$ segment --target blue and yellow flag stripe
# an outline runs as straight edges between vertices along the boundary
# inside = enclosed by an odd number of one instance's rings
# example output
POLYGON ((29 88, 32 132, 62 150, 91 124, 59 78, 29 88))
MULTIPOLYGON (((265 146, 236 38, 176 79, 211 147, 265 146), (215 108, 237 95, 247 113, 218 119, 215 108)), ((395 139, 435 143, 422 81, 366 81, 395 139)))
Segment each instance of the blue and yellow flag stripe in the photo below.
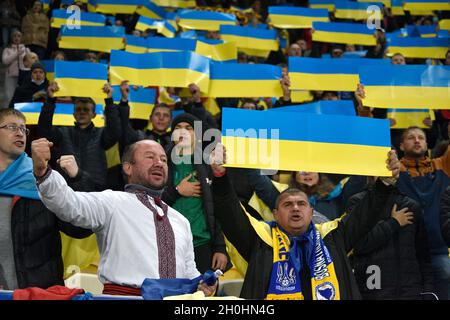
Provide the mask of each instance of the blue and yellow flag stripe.
MULTIPOLYGON (((136 119, 149 120, 151 113, 156 101, 157 92, 157 88, 148 88, 138 87, 138 89, 131 87, 130 88, 128 99, 128 103, 130 107, 130 119, 136 119)), ((120 86, 113 86, 113 96, 114 102, 119 103, 121 99, 120 86)))
POLYGON ((270 22, 274 27, 286 29, 303 28, 311 28, 314 21, 329 22, 328 9, 318 9, 295 7, 271 6, 269 8, 269 16, 270 22))
POLYGON ((59 43, 59 48, 72 49, 84 49, 93 51, 97 51, 109 53, 113 49, 119 50, 124 48, 125 29, 122 27, 114 27, 104 26, 100 27, 96 26, 85 26, 79 29, 70 29, 66 27, 61 28, 61 37, 59 43))
POLYGON ((125 40, 126 42, 125 51, 136 53, 146 53, 148 50, 148 39, 141 37, 134 36, 130 35, 126 35, 125 40))
POLYGON ((44 67, 46 72, 46 77, 48 80, 50 82, 54 80, 54 60, 41 60, 40 63, 43 64, 44 67))
POLYGON ((210 89, 208 95, 210 97, 282 97, 282 92, 280 82, 282 74, 281 68, 277 66, 261 64, 217 63, 211 63, 211 72, 210 89))
POLYGON ((218 12, 203 11, 193 10, 183 10, 179 15, 180 19, 178 23, 181 27, 188 29, 201 30, 217 31, 220 29, 220 25, 236 25, 237 21, 235 15, 218 12))
POLYGON ((329 13, 330 12, 334 12, 335 8, 335 1, 333 0, 309 0, 309 6, 310 8, 319 9, 327 9, 329 13))
POLYGON ((381 3, 382 4, 387 8, 391 8, 391 4, 393 0, 357 0, 357 2, 367 3, 368 2, 375 4, 381 3))
POLYGON ((395 119, 396 122, 394 126, 391 126, 391 129, 405 129, 411 126, 416 126, 422 128, 430 128, 423 123, 426 118, 430 118, 431 120, 435 120, 435 115, 432 110, 422 109, 387 109, 387 118, 395 119))
POLYGON ((236 62, 237 58, 237 50, 236 43, 232 42, 225 42, 221 41, 215 44, 211 43, 204 42, 203 40, 197 40, 195 52, 196 53, 206 57, 208 57, 215 61, 220 62, 236 62))
POLYGON ((175 51, 195 51, 196 45, 196 40, 194 39, 175 38, 175 39, 156 37, 149 37, 148 40, 148 52, 152 52, 175 51))
POLYGON ((416 26, 416 28, 420 35, 420 37, 427 38, 432 38, 437 37, 437 25, 424 25, 422 26, 416 26))
POLYGON ((311 92, 312 91, 306 90, 291 90, 291 101, 295 103, 302 103, 311 101, 315 98, 314 97, 311 92))
POLYGON ((344 44, 351 43, 357 45, 376 46, 376 40, 374 30, 369 29, 366 24, 348 23, 326 22, 313 22, 313 27, 314 31, 312 34, 313 41, 344 44))
POLYGON ((408 58, 424 58, 445 59, 446 52, 448 51, 449 42, 448 38, 429 38, 407 37, 403 38, 399 37, 400 38, 392 38, 389 44, 388 49, 388 55, 392 55, 396 53, 400 53, 408 58))
POLYGON ((368 59, 364 58, 358 59, 349 59, 345 58, 335 59, 324 59, 297 57, 289 57, 289 75, 292 89, 309 90, 355 91, 359 82, 358 68, 362 66, 375 65, 388 65, 390 61, 381 59, 368 59))
POLYGON ((403 0, 391 0, 391 13, 395 16, 401 16, 405 15, 405 13, 403 9, 403 0))
POLYGON ((386 169, 385 162, 390 147, 389 124, 388 120, 332 115, 320 115, 291 112, 266 112, 224 108, 222 112, 222 139, 227 151, 227 166, 233 167, 254 168, 296 171, 301 170, 317 172, 379 176, 389 176, 390 172, 386 169))
MULTIPOLYGON (((74 111, 74 104, 56 103, 55 108, 52 124, 56 126, 74 126, 75 119, 73 115, 74 111)), ((26 117, 26 125, 37 125, 39 117, 43 104, 42 102, 30 102, 28 103, 16 103, 14 106, 15 109, 21 111, 26 117)), ((93 121, 96 127, 104 127, 104 119, 103 106, 97 103, 96 108, 96 116, 93 121)))
POLYGON ((138 21, 135 27, 136 30, 144 31, 148 29, 152 29, 165 36, 166 37, 171 38, 175 37, 176 30, 175 29, 171 24, 164 20, 157 20, 150 18, 142 16, 141 16, 138 21))
POLYGON ((427 10, 432 11, 436 10, 437 11, 441 11, 450 10, 450 4, 448 0, 404 0, 403 6, 404 10, 409 11, 418 11, 427 10))
POLYGON ((145 3, 143 4, 138 6, 136 12, 138 14, 141 16, 145 16, 145 17, 159 20, 163 20, 166 18, 166 14, 167 14, 165 10, 154 3, 154 2, 148 0, 143 2, 145 3))
MULTIPOLYGON (((80 26, 104 26, 106 21, 106 17, 104 15, 95 13, 85 12, 80 12, 80 26)), ((68 23, 69 18, 73 15, 73 13, 69 13, 65 10, 57 9, 52 10, 51 27, 54 28, 60 28, 68 23)))
POLYGON ((415 109, 450 109, 450 89, 449 85, 450 77, 450 68, 445 66, 405 65, 388 65, 375 67, 371 66, 361 67, 359 71, 361 83, 365 86, 366 97, 363 101, 365 106, 384 108, 402 108, 410 109, 412 105, 415 109))
POLYGON ((379 11, 380 13, 379 18, 382 19, 382 9, 383 5, 379 3, 375 4, 376 3, 368 3, 345 1, 340 1, 335 3, 335 17, 337 18, 344 19, 363 20, 367 19, 375 13, 368 10, 369 7, 375 5, 380 9, 379 11))
POLYGON ((176 52, 162 52, 138 54, 134 53, 113 50, 111 53, 110 66, 110 77, 112 84, 118 84, 127 79, 132 85, 152 86, 187 87, 190 83, 194 83, 198 85, 202 92, 208 92, 210 75, 209 64, 209 59, 191 52, 186 51, 176 52))
POLYGON ((196 6, 196 1, 194 0, 153 0, 151 1, 160 6, 166 7, 179 8, 183 9, 188 8, 192 8, 196 6))
POLYGON ((356 116, 355 108, 352 100, 337 100, 335 101, 331 100, 329 101, 320 101, 316 102, 277 108, 268 109, 267 111, 270 112, 274 111, 281 112, 293 112, 315 114, 335 115, 350 116, 356 116))
POLYGON ((257 28, 226 25, 221 25, 220 30, 221 38, 228 42, 235 42, 238 48, 244 48, 261 50, 274 51, 278 50, 279 42, 278 44, 277 34, 275 30, 266 30, 257 28))
POLYGON ((142 4, 142 0, 88 0, 88 7, 89 11, 99 12, 107 14, 133 14, 136 10, 138 6, 142 4))
POLYGON ((82 61, 78 62, 60 61, 55 61, 55 81, 58 83, 59 89, 54 96, 72 96, 97 98, 105 98, 106 96, 102 89, 108 78, 107 64, 94 63, 82 61))

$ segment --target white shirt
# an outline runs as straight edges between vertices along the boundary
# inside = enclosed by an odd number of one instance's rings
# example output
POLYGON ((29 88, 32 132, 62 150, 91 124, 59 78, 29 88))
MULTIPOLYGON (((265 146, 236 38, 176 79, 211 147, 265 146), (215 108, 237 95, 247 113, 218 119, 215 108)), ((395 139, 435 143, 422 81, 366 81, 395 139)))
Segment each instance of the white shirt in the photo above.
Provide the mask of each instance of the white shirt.
MULTIPOLYGON (((111 283, 136 287, 140 287, 145 278, 159 278, 159 267, 157 241, 153 213, 138 200, 135 194, 117 191, 108 190, 101 192, 75 192, 67 184, 63 177, 54 169, 50 174, 38 187, 40 197, 47 208, 53 212, 62 220, 77 226, 93 230, 96 234, 101 257, 98 272, 101 283, 111 283)), ((200 275, 195 265, 192 235, 188 219, 169 206, 167 216, 173 229, 175 241, 176 277, 191 279, 200 275)), ((163 214, 162 209, 154 205, 153 198, 149 197, 149 202, 157 208, 159 214, 163 214)))

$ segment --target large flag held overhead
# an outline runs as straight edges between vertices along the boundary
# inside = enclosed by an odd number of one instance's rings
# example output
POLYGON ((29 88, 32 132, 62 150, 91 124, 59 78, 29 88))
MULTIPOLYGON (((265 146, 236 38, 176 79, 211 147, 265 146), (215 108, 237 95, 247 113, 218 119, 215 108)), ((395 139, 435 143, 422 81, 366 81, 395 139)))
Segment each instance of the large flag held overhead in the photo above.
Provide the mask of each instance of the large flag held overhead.
POLYGON ((268 30, 250 27, 246 27, 226 25, 221 25, 220 30, 221 38, 226 41, 231 42, 235 42, 238 48, 244 48, 262 50, 274 51, 278 50, 279 45, 276 30, 268 30))
POLYGON ((136 10, 138 6, 142 4, 142 0, 88 0, 88 10, 92 12, 99 12, 107 14, 133 14, 136 10))
POLYGON ((125 29, 121 27, 101 26, 103 27, 93 26, 85 26, 79 29, 70 29, 66 27, 61 27, 61 38, 59 42, 59 47, 67 49, 84 49, 93 51, 97 51, 109 53, 112 50, 119 50, 124 48, 125 44, 124 40, 125 36, 125 29))
POLYGON ((448 50, 449 42, 449 38, 429 38, 407 37, 403 38, 399 37, 397 38, 392 38, 389 44, 388 49, 388 54, 392 55, 396 53, 400 53, 404 56, 408 58, 424 58, 445 59, 446 53, 448 50))
POLYGON ((390 172, 386 168, 385 163, 390 146, 389 120, 333 115, 321 115, 292 112, 266 112, 238 109, 223 108, 222 121, 222 139, 227 151, 227 165, 231 167, 253 168, 294 171, 304 171, 377 176, 389 176, 390 172))
POLYGON ((148 52, 148 38, 146 38, 130 35, 126 35, 125 38, 126 45, 125 47, 125 51, 136 53, 144 53, 148 52))
POLYGON ((289 75, 292 89, 311 90, 355 91, 359 82, 359 77, 358 68, 362 66, 373 65, 385 65, 390 64, 389 60, 384 59, 368 59, 364 58, 358 59, 349 59, 345 58, 335 59, 324 59, 297 57, 289 57, 289 75))
POLYGON ((176 30, 168 21, 162 20, 157 20, 150 18, 142 16, 141 16, 138 21, 135 27, 136 30, 145 31, 149 29, 155 30, 166 37, 171 38, 175 37, 176 30))
POLYGON ((85 26, 104 26, 106 21, 106 17, 101 14, 86 12, 80 12, 79 15, 74 13, 73 11, 69 11, 60 9, 55 9, 52 11, 51 26, 53 28, 61 28, 61 26, 70 24, 72 27, 85 26))
POLYGON ((208 58, 187 51, 177 52, 162 52, 138 54, 134 53, 113 50, 111 53, 110 64, 110 76, 112 84, 118 85, 123 81, 128 80, 132 85, 153 86, 188 87, 189 84, 194 83, 200 87, 201 91, 206 93, 209 89, 210 67, 208 58))
POLYGON ((316 102, 298 105, 294 105, 283 107, 269 109, 266 111, 270 112, 274 111, 279 112, 292 112, 305 113, 316 114, 335 115, 352 116, 356 116, 355 108, 352 100, 325 100, 316 102))
POLYGON ((310 0, 308 1, 310 9, 311 8, 320 9, 327 9, 329 13, 330 12, 334 12, 335 10, 335 0, 310 0))
POLYGON ((165 10, 157 5, 152 1, 148 0, 144 0, 142 5, 138 6, 136 12, 138 14, 145 17, 154 19, 163 20, 166 18, 166 14, 167 14, 165 10))
POLYGON ((179 15, 179 20, 178 24, 182 27, 188 29, 201 30, 218 31, 221 25, 236 25, 237 20, 235 15, 218 12, 205 11, 191 10, 183 10, 179 15))
POLYGON ((365 20, 372 16, 378 19, 382 19, 382 9, 383 5, 381 4, 356 2, 346 1, 340 1, 335 4, 335 18, 346 19, 361 20, 365 20), (371 10, 371 6, 375 6, 379 9, 377 11, 371 10), (378 14, 378 16, 374 15, 378 14))
POLYGON ((84 61, 77 62, 61 61, 55 61, 55 80, 60 88, 54 95, 60 97, 71 96, 97 98, 97 99, 107 97, 103 91, 103 87, 108 80, 108 73, 106 64, 86 62, 84 61))
MULTIPOLYGON (((53 125, 58 126, 74 126, 75 119, 73 115, 74 111, 74 104, 59 103, 55 103, 55 109, 53 119, 53 125)), ((27 103, 18 103, 14 104, 14 108, 22 112, 26 117, 27 121, 27 125, 37 125, 39 117, 43 104, 42 102, 31 102, 27 103)), ((96 107, 96 116, 93 120, 94 125, 97 127, 104 127, 104 119, 103 106, 99 104, 96 107)))
POLYGON ((208 94, 209 97, 282 97, 282 91, 280 81, 282 75, 282 71, 280 67, 271 65, 261 64, 218 63, 211 63, 211 73, 210 90, 208 94))
POLYGON ((305 28, 311 28, 314 21, 329 22, 328 9, 316 9, 296 7, 270 6, 269 9, 269 15, 270 23, 274 26, 278 28, 288 29, 305 28))
POLYGON ((151 1, 160 6, 168 7, 185 9, 186 8, 192 8, 196 6, 196 1, 194 0, 153 0, 151 1))
POLYGON ((376 44, 375 31, 368 28, 366 24, 331 22, 313 22, 313 29, 312 37, 313 41, 347 44, 349 43, 357 45, 375 46, 376 44))
POLYGON ((404 10, 411 11, 415 11, 428 10, 432 11, 436 10, 439 11, 450 10, 450 2, 447 0, 404 0, 404 5, 403 3, 404 10))
POLYGON ((434 111, 425 109, 387 109, 387 119, 395 119, 395 124, 390 129, 405 129, 409 127, 414 126, 422 128, 429 129, 430 127, 424 124, 424 119, 428 118, 435 121, 435 116, 434 111))
POLYGON ((365 106, 384 108, 403 108, 410 109, 412 106, 417 109, 450 109, 450 67, 446 66, 404 65, 388 65, 386 66, 368 66, 360 68, 360 81, 364 85, 366 98, 363 101, 365 106))
POLYGON ((46 73, 46 77, 48 80, 50 82, 54 80, 54 60, 41 60, 40 63, 44 66, 46 73))
MULTIPOLYGON (((157 88, 147 88, 139 87, 136 89, 132 86, 130 86, 129 94, 128 99, 128 103, 130 107, 130 112, 129 119, 136 119, 149 120, 151 113, 156 101, 157 92, 157 88)), ((121 99, 120 86, 113 86, 113 96, 114 102, 119 103, 121 99)))

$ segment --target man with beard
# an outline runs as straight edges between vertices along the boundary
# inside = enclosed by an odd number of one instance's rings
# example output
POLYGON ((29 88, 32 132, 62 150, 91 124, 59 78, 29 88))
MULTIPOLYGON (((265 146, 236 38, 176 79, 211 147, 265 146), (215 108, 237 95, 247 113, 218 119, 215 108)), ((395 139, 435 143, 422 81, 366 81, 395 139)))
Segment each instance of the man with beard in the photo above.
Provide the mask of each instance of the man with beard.
MULTIPOLYGON (((64 221, 69 221, 75 225, 91 229, 96 233, 100 252, 99 277, 104 286, 104 294, 141 295, 140 288, 145 278, 161 279, 176 278, 194 278, 200 275, 195 265, 192 237, 188 219, 160 200, 160 196, 167 181, 167 157, 162 147, 155 141, 143 140, 131 145, 123 154, 123 172, 128 183, 125 187, 125 192, 108 190, 101 192, 90 193, 73 191, 60 174, 49 167, 51 142, 43 138, 32 142, 33 169, 38 181, 38 190, 43 203, 64 221)), ((201 284, 200 289, 207 295, 212 295, 214 288, 201 284)))

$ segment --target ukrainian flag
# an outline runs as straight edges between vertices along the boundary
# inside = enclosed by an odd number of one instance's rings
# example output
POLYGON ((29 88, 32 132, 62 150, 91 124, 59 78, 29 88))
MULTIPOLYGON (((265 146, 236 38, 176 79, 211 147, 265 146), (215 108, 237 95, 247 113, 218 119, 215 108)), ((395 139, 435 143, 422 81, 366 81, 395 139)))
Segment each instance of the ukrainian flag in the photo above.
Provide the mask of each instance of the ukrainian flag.
POLYGON ((311 28, 314 21, 329 22, 328 10, 324 9, 316 9, 296 7, 270 6, 269 9, 269 17, 271 24, 277 28, 287 29, 304 28, 311 28))
POLYGON ((82 61, 78 62, 60 61, 55 61, 55 80, 58 84, 59 88, 55 95, 61 97, 70 96, 98 98, 105 98, 106 96, 102 89, 108 78, 107 64, 94 63, 82 61))
POLYGON ((430 128, 423 123, 426 118, 430 118, 431 120, 435 120, 435 115, 432 110, 420 109, 387 109, 387 118, 395 119, 396 123, 394 126, 391 126, 391 129, 405 129, 411 126, 416 126, 420 128, 430 128))
POLYGON ((384 108, 404 108, 408 109, 412 107, 419 109, 450 109, 450 67, 444 66, 408 65, 388 65, 384 66, 368 66, 360 68, 360 78, 361 82, 365 87, 366 97, 363 102, 365 106, 384 108))
POLYGON ((166 37, 171 38, 175 37, 176 30, 175 29, 171 24, 164 20, 156 20, 142 16, 141 16, 138 21, 135 27, 135 29, 142 31, 144 31, 148 29, 152 29, 165 36, 166 37))
POLYGON ((295 103, 302 103, 312 101, 314 98, 310 91, 308 90, 291 90, 291 101, 295 103))
POLYGON ((309 0, 309 6, 310 8, 319 9, 327 9, 329 13, 330 12, 334 12, 335 10, 335 2, 337 1, 331 0, 309 0))
POLYGON ((194 52, 196 48, 196 44, 197 40, 193 39, 175 38, 149 37, 147 46, 149 52, 155 52, 178 51, 190 51, 194 52))
POLYGON ((166 11, 162 8, 155 4, 154 2, 147 0, 145 3, 138 6, 136 12, 138 14, 145 17, 160 20, 164 20, 166 17, 166 11))
POLYGON ((271 111, 282 112, 296 112, 300 113, 332 115, 352 116, 356 116, 355 108, 352 100, 340 100, 332 101, 334 100, 327 101, 325 100, 316 102, 298 105, 293 105, 285 107, 275 108, 269 109, 266 111, 273 112, 271 111))
POLYGON ((420 26, 416 26, 417 29, 420 35, 420 37, 425 38, 433 38, 437 37, 437 25, 422 25, 420 26))
POLYGON ((379 18, 382 19, 382 5, 373 3, 364 3, 356 2, 344 1, 342 2, 337 2, 335 5, 335 17, 337 18, 344 19, 363 20, 367 19, 374 14, 373 11, 368 11, 368 7, 376 5, 380 9, 380 13, 379 18))
POLYGON ((407 11, 435 11, 433 10, 440 11, 446 11, 450 10, 450 4, 448 0, 404 0, 403 8, 407 11))
POLYGON ((297 57, 289 57, 289 75, 292 89, 311 90, 355 91, 359 82, 359 77, 358 68, 362 66, 373 65, 385 65, 390 64, 389 60, 377 59, 368 59, 364 58, 358 59, 348 59, 344 58, 334 59, 324 59, 297 57))
POLYGON ((391 8, 391 1, 395 1, 393 0, 357 0, 357 2, 368 2, 376 4, 379 3, 383 4, 385 7, 390 8, 391 8))
POLYGON ((126 35, 125 38, 126 43, 125 50, 126 51, 136 53, 146 53, 148 49, 148 39, 141 37, 134 36, 130 35, 126 35))
POLYGON ((194 0, 153 0, 151 1, 160 6, 166 7, 181 8, 183 9, 188 8, 192 8, 196 6, 196 1, 194 0))
POLYGON ((46 72, 46 77, 50 83, 51 82, 54 80, 54 60, 41 60, 40 63, 43 64, 44 67, 46 72))
MULTIPOLYGON (((104 26, 106 21, 106 17, 104 15, 100 14, 85 12, 80 12, 80 26, 104 26)), ((68 23, 69 18, 73 15, 73 13, 69 13, 65 10, 57 9, 52 10, 51 27, 54 28, 60 28, 68 23)))
POLYGON ((368 28, 366 24, 348 23, 322 22, 313 22, 313 29, 312 37, 313 41, 347 44, 350 43, 357 45, 375 46, 376 44, 375 31, 368 28))
POLYGON ((66 27, 61 28, 61 38, 59 42, 59 47, 67 49, 84 49, 93 51, 97 51, 109 53, 112 49, 123 49, 125 45, 124 41, 125 35, 125 29, 122 27, 112 27, 106 26, 102 27, 92 26, 86 26, 79 29, 70 29, 66 27))
POLYGON ((443 19, 439 21, 439 26, 440 30, 450 30, 450 19, 443 19))
POLYGON ((211 76, 209 97, 282 97, 282 91, 280 81, 282 74, 281 68, 277 66, 262 64, 249 64, 227 63, 211 63, 211 76))
POLYGON ((220 29, 220 25, 236 25, 237 21, 235 16, 231 14, 222 13, 218 12, 202 11, 192 10, 183 10, 179 15, 180 19, 178 23, 181 27, 188 29, 200 30, 217 31, 220 29))
MULTIPOLYGON (((130 107, 130 119, 136 119, 149 120, 152 110, 156 101, 157 92, 157 88, 147 88, 139 87, 136 91, 131 85, 128 98, 128 103, 130 107)), ((113 86, 113 96, 114 102, 119 103, 121 99, 120 86, 113 86)))
POLYGON ((405 13, 403 9, 403 0, 391 0, 391 11, 394 16, 401 16, 405 15, 405 13))
POLYGON ((89 11, 93 11, 108 14, 133 14, 136 10, 138 6, 142 4, 142 0, 88 0, 88 7, 89 11))
POLYGON ((449 38, 428 38, 408 37, 403 38, 392 38, 389 44, 388 49, 389 52, 388 55, 392 55, 396 53, 400 53, 407 58, 424 58, 445 59, 446 53, 448 50, 449 42, 449 38))
POLYGON ((237 58, 237 50, 236 43, 232 42, 226 42, 218 40, 215 44, 208 39, 203 39, 201 40, 197 40, 195 52, 196 53, 212 59, 213 60, 219 62, 236 62, 237 58))
POLYGON ((111 51, 110 66, 110 76, 112 84, 119 85, 122 81, 127 80, 133 85, 152 86, 186 87, 193 82, 198 85, 202 92, 208 92, 210 75, 209 59, 191 52, 162 52, 138 54, 115 50, 111 51))
POLYGON ((343 174, 352 174, 376 176, 391 176, 385 165, 387 154, 390 149, 389 120, 333 115, 320 115, 291 112, 266 112, 238 109, 223 108, 222 113, 222 140, 227 150, 227 166, 234 167, 295 171, 299 170, 343 174))
MULTIPOLYGON (((55 110, 53 120, 53 125, 58 126, 74 126, 75 119, 73 115, 74 111, 74 104, 59 103, 55 103, 55 110)), ((43 104, 42 102, 29 102, 27 103, 18 103, 14 104, 14 109, 21 111, 25 115, 27 120, 26 125, 37 125, 39 117, 43 104)), ((104 119, 103 106, 97 103, 96 108, 96 116, 93 120, 96 127, 104 127, 104 119)))
POLYGON ((274 51, 278 50, 279 43, 277 37, 277 32, 274 30, 266 30, 257 28, 226 25, 221 25, 220 30, 221 38, 228 42, 235 42, 238 48, 251 49, 263 50, 268 51, 274 51))

